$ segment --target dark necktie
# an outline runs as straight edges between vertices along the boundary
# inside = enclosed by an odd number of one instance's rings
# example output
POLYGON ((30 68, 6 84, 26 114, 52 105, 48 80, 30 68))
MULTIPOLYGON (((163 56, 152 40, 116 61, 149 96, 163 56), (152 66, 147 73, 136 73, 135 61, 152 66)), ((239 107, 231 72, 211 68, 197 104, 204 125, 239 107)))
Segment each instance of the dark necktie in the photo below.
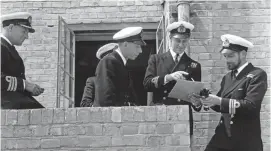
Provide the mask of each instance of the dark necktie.
POLYGON ((177 53, 174 60, 175 64, 178 64, 178 60, 179 54, 177 53))
POLYGON ((235 79, 236 79, 237 76, 236 75, 238 71, 236 69, 231 71, 233 72, 230 74, 232 74, 232 78, 235 79))

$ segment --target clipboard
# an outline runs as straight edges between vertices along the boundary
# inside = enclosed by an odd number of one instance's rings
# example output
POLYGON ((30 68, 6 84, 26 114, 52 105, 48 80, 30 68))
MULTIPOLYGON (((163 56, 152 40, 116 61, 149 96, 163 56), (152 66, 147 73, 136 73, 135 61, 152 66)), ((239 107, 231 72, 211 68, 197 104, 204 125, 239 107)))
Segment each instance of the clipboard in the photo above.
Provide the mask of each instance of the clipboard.
POLYGON ((194 93, 198 93, 199 95, 200 91, 204 88, 204 83, 196 81, 179 80, 177 80, 175 85, 169 94, 168 97, 179 99, 184 100, 182 101, 190 102, 190 98, 189 100, 188 95, 194 93))

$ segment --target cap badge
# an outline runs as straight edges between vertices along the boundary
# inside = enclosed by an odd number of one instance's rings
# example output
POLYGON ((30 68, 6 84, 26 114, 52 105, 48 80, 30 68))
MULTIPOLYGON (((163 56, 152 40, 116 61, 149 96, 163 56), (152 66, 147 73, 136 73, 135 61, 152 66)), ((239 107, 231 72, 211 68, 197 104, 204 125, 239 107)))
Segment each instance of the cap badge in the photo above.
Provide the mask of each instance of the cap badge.
POLYGON ((223 40, 223 46, 225 47, 229 47, 230 44, 228 39, 227 38, 224 42, 223 40))
POLYGON ((185 32, 186 29, 185 28, 183 25, 180 25, 177 30, 177 31, 181 33, 185 32))
POLYGON ((32 17, 30 15, 28 18, 29 23, 32 24, 32 17))

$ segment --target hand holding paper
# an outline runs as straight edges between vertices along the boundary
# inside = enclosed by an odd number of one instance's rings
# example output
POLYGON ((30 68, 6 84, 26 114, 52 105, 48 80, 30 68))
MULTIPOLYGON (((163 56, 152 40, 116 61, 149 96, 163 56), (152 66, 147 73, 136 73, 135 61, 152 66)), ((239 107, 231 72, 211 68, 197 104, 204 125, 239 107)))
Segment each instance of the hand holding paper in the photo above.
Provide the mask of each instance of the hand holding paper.
POLYGON ((208 106, 219 105, 221 104, 221 100, 222 98, 212 94, 210 94, 209 97, 208 97, 203 100, 203 104, 208 106))
POLYGON ((191 103, 195 106, 199 106, 202 105, 202 101, 203 103, 202 99, 203 97, 195 93, 191 94, 189 94, 188 97, 189 98, 191 103))
POLYGON ((166 75, 166 77, 165 77, 167 82, 175 80, 178 80, 183 79, 181 80, 185 79, 184 75, 188 75, 188 73, 184 71, 176 71, 176 72, 166 75))
POLYGON ((204 84, 201 82, 192 81, 182 80, 176 80, 176 84, 175 85, 169 94, 169 98, 170 97, 183 100, 188 102, 192 103, 194 102, 191 102, 196 100, 196 98, 193 100, 189 99, 191 98, 190 95, 194 93, 197 94, 199 94, 202 89, 204 88, 204 84))

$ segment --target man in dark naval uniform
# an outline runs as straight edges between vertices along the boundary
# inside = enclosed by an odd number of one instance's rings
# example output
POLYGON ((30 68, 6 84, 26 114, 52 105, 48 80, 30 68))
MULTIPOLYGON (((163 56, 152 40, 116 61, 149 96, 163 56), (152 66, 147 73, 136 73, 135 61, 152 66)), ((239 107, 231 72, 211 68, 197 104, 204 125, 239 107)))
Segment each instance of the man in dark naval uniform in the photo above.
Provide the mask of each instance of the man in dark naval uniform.
MULTIPOLYGON (((95 97, 95 76, 91 77, 89 77, 86 81, 86 86, 85 86, 82 98, 80 105, 80 107, 91 107, 93 104, 95 97)), ((96 54, 96 56, 99 60, 103 58, 105 56, 110 53, 119 46, 118 45, 117 43, 109 43, 99 48, 96 54)))
POLYGON ((261 136, 260 116, 261 104, 267 89, 267 73, 261 69, 254 66, 246 60, 247 50, 253 47, 252 43, 238 36, 226 34, 221 36, 223 42, 223 46, 221 52, 226 60, 228 69, 232 71, 224 76, 221 83, 221 87, 217 95, 211 95, 211 93, 207 99, 203 99, 203 103, 211 107, 213 110, 222 114, 221 118, 214 135, 204 151, 263 151, 263 146, 261 136))
POLYGON ((126 102, 130 102, 133 98, 132 97, 132 93, 131 78, 129 78, 129 74, 126 65, 127 60, 129 59, 133 60, 142 52, 141 45, 145 45, 145 43, 141 37, 142 31, 142 27, 128 27, 121 30, 114 35, 112 38, 118 42, 118 48, 111 53, 104 57, 99 63, 96 70, 95 93, 94 107, 99 106, 124 106, 126 102))
POLYGON ((167 31, 170 32, 170 36, 171 48, 166 53, 152 55, 149 60, 148 65, 143 83, 145 89, 149 92, 153 92, 153 102, 151 102, 151 105, 163 105, 161 104, 170 105, 189 105, 190 129, 190 134, 193 135, 193 118, 191 106, 195 111, 200 111, 202 106, 200 101, 196 101, 192 103, 186 102, 179 99, 169 98, 168 95, 176 83, 176 79, 182 79, 196 81, 201 81, 201 65, 197 62, 193 60, 184 52, 188 44, 190 39, 191 31, 194 27, 191 23, 183 21, 171 23, 167 28, 167 31))
POLYGON ((31 96, 38 96, 45 90, 38 85, 30 82, 26 80, 25 75, 25 67, 22 59, 19 55, 14 45, 21 46, 24 40, 28 38, 28 33, 34 33, 35 31, 31 26, 31 14, 26 12, 18 12, 20 13, 15 13, 1 16, 3 31, 1 38, 1 109, 25 109, 44 108, 39 102, 31 96))

